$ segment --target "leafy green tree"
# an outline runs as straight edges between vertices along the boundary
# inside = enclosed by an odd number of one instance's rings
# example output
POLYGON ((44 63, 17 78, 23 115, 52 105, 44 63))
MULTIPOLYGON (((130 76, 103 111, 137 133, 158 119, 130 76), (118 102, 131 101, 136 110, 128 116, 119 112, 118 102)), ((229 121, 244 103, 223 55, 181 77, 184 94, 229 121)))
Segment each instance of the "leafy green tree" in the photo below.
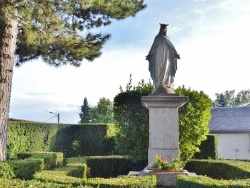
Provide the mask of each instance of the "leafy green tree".
MULTIPOLYGON (((126 91, 121 90, 121 91, 114 99, 114 115, 117 127, 119 129, 116 140, 117 144, 117 150, 122 154, 132 156, 136 160, 140 160, 147 159, 147 153, 149 142, 148 138, 149 128, 148 110, 141 105, 141 96, 145 96, 152 92, 154 86, 150 83, 144 83, 144 81, 140 82, 137 87, 133 87, 130 80, 126 87, 126 91)), ((199 92, 187 89, 183 86, 176 89, 175 91, 180 95, 189 97, 189 102, 179 109, 179 144, 181 155, 181 160, 184 162, 188 161, 194 154, 194 153, 199 151, 199 146, 204 139, 205 141, 208 130, 208 125, 211 114, 212 103, 208 96, 202 92, 199 92)))
POLYGON ((242 90, 238 93, 236 94, 235 90, 227 90, 223 93, 217 93, 215 94, 216 98, 214 102, 213 101, 213 106, 218 107, 229 107, 242 106, 246 106, 250 104, 250 89, 248 90, 242 90))
POLYGON ((147 155, 149 142, 148 110, 142 106, 141 101, 141 96, 145 96, 152 92, 154 86, 150 83, 145 83, 143 79, 138 85, 134 87, 132 85, 132 79, 130 74, 130 80, 126 87, 124 92, 120 86, 120 93, 115 96, 114 101, 114 115, 115 121, 118 131, 116 138, 116 148, 117 152, 121 154, 126 155, 132 156, 135 161, 147 159, 147 155))
POLYGON ((79 66, 83 59, 89 60, 93 60, 101 54, 101 49, 104 43, 110 38, 109 34, 98 33, 96 29, 110 24, 113 19, 123 19, 134 15, 145 7, 144 0, 90 0, 88 1, 80 0, 0 0, 0 97, 0 161, 6 160, 7 146, 6 148, 7 129, 13 70, 14 59, 17 59, 16 64, 19 65, 29 60, 40 57, 50 65, 59 66, 63 64, 70 64, 75 66, 79 66))
POLYGON ((103 97, 104 98, 100 98, 96 107, 94 107, 90 108, 90 121, 93 123, 112 123, 114 122, 113 115, 113 104, 110 100, 103 97))
POLYGON ((206 139, 206 135, 207 135, 209 131, 209 127, 208 127, 211 116, 212 101, 203 91, 199 92, 194 90, 188 89, 183 86, 178 88, 174 91, 181 96, 188 96, 189 100, 186 104, 179 109, 179 146, 181 153, 181 160, 186 162, 192 158, 196 152, 198 152, 202 141, 206 139))
POLYGON ((80 118, 80 122, 78 123, 89 123, 90 119, 89 110, 90 112, 90 105, 89 107, 87 99, 85 96, 83 104, 81 107, 81 113, 79 114, 80 118))

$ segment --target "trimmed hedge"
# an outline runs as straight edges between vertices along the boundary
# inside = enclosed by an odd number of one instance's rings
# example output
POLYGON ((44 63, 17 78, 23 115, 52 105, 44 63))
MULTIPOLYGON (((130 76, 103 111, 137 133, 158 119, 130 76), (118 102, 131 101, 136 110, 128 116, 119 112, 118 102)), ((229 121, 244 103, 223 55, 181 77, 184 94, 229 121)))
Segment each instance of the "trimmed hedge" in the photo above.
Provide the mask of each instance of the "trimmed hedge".
POLYGON ((63 184, 68 184, 73 186, 77 186, 84 185, 84 180, 81 178, 79 178, 68 175, 69 171, 73 168, 69 169, 63 168, 57 168, 59 169, 51 170, 46 170, 39 172, 35 173, 34 178, 34 179, 45 182, 49 182, 63 184))
POLYGON ((16 178, 24 179, 26 180, 33 179, 33 175, 37 172, 43 170, 44 164, 42 159, 27 159, 25 160, 13 160, 7 161, 10 165, 13 168, 14 172, 16 178))
MULTIPOLYGON (((64 184, 48 182, 44 182, 36 180, 28 180, 26 181, 18 179, 8 179, 0 178, 0 187, 3 188, 15 187, 16 188, 32 187, 37 188, 67 188, 76 187, 70 184, 64 184)), ((93 188, 93 187, 85 185, 80 186, 79 184, 78 188, 93 188)))
POLYGON ((14 177, 15 176, 13 167, 8 163, 6 162, 0 162, 0 178, 6 178, 10 179, 14 177))
POLYGON ((102 178, 116 177, 120 175, 126 175, 132 170, 142 170, 146 165, 147 167, 147 163, 146 161, 140 161, 141 164, 137 161, 137 163, 132 162, 130 158, 122 156, 94 156, 90 157, 86 157, 86 163, 87 165, 90 169, 90 177, 104 177, 102 178), (145 162, 145 165, 141 165, 144 164, 144 163, 145 162))
POLYGON ((233 180, 235 181, 229 180, 217 180, 204 176, 194 176, 178 175, 177 177, 176 188, 212 188, 210 187, 223 188, 227 187, 230 188, 243 188, 250 187, 250 179, 240 180, 233 180))
POLYGON ((44 161, 44 169, 47 170, 53 169, 57 167, 62 167, 64 163, 64 160, 63 153, 59 152, 30 152, 28 153, 23 153, 17 154, 18 159, 43 159, 44 161))
POLYGON ((16 158, 18 153, 43 151, 45 152, 50 151, 59 152, 63 152, 66 157, 82 156, 93 155, 109 155, 114 153, 114 149, 115 143, 114 138, 116 133, 116 129, 114 124, 92 124, 74 125, 41 123, 20 121, 9 121, 8 132, 8 141, 7 145, 8 149, 8 158, 12 159, 16 158))
POLYGON ((250 163, 248 162, 239 161, 227 160, 190 160, 186 165, 185 169, 189 171, 190 172, 194 172, 199 175, 205 175, 210 177, 214 179, 227 179, 225 180, 234 179, 243 179, 250 178, 250 163))
POLYGON ((209 134, 208 136, 207 134, 207 139, 201 142, 200 151, 200 152, 195 153, 194 158, 197 159, 218 159, 218 136, 213 134, 209 134))
POLYGON ((95 187, 102 188, 156 188, 156 177, 154 176, 140 176, 142 177, 134 176, 122 176, 124 177, 112 178, 108 179, 100 178, 92 178, 88 179, 87 184, 88 185, 95 187))

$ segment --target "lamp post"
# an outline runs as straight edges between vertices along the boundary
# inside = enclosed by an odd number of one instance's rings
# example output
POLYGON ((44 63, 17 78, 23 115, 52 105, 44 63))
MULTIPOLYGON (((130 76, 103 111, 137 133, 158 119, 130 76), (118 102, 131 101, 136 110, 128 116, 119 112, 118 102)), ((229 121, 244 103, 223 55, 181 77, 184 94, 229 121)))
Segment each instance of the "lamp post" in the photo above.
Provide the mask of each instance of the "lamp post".
POLYGON ((60 122, 60 114, 58 113, 56 114, 52 112, 48 112, 54 115, 54 117, 57 117, 58 121, 58 125, 60 122))

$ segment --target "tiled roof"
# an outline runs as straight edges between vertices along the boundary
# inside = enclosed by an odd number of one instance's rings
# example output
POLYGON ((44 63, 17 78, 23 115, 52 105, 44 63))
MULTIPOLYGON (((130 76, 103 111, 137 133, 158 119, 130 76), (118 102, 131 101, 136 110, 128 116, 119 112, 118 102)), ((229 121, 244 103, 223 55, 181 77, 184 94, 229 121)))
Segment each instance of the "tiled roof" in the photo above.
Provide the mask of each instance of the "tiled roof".
POLYGON ((212 115, 209 124, 210 133, 222 133, 249 132, 250 134, 250 107, 248 106, 246 107, 225 107, 213 108, 212 111, 212 115))

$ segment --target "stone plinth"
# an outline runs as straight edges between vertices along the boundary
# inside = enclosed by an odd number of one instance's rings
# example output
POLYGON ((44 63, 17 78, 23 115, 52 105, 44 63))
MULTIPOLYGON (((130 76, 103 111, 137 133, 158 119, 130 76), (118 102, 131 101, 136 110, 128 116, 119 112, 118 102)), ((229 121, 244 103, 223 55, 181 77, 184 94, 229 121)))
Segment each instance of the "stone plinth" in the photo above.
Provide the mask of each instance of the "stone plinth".
POLYGON ((182 97, 177 94, 172 93, 164 93, 164 88, 157 88, 153 93, 147 96, 141 97, 142 105, 149 109, 149 137, 148 160, 148 164, 151 164, 155 162, 155 155, 157 154, 163 157, 170 157, 172 161, 177 155, 179 155, 179 146, 178 148, 179 140, 179 127, 178 108, 180 107, 188 101, 188 97, 182 97))

